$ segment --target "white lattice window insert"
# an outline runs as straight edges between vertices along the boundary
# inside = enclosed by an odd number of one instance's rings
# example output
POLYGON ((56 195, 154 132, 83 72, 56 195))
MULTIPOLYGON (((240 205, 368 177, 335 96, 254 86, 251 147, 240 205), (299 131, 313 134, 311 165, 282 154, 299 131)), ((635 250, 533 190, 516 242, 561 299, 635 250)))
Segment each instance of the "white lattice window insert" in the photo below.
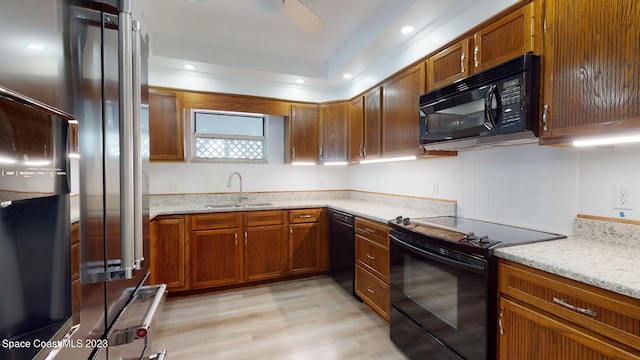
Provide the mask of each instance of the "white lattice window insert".
POLYGON ((265 152, 266 146, 265 130, 266 126, 266 117, 258 114, 232 113, 226 112, 193 111, 193 143, 194 159, 206 160, 249 161, 263 161, 267 158, 265 152))

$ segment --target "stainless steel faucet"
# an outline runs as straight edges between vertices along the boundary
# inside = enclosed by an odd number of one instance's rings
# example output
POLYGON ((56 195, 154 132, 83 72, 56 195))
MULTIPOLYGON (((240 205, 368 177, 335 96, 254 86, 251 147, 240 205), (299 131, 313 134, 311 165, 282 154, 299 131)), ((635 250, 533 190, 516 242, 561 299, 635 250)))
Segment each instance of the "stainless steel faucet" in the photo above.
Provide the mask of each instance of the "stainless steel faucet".
POLYGON ((239 179, 239 197, 238 204, 242 204, 243 199, 247 199, 246 198, 243 194, 242 185, 242 177, 240 173, 236 171, 235 171, 230 174, 227 185, 228 188, 230 188, 232 184, 232 180, 234 175, 237 175, 239 179))

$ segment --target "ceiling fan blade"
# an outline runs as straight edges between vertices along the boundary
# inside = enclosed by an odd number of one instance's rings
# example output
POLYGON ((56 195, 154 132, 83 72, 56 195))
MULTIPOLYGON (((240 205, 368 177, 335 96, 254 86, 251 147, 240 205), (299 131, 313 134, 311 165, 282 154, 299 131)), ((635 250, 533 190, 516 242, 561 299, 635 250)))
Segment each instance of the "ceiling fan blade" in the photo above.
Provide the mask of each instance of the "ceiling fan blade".
POLYGON ((284 6, 283 8, 286 14, 298 25, 308 32, 315 33, 322 29, 324 25, 324 21, 314 12, 309 8, 298 0, 284 0, 284 6))

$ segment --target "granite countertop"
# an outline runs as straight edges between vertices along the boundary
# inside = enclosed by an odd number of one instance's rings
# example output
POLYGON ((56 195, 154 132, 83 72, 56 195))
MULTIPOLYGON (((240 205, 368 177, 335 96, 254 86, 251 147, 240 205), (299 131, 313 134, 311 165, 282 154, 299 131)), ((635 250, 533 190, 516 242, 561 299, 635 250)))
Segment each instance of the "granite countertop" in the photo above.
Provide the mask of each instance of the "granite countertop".
POLYGON ((495 249, 496 256, 568 278, 638 299, 640 299, 640 277, 637 271, 640 260, 640 248, 623 244, 604 241, 599 241, 595 238, 567 237, 569 238, 495 249))
POLYGON ((400 215, 407 217, 417 217, 436 216, 440 214, 422 210, 413 210, 401 207, 350 199, 328 199, 324 200, 301 200, 269 201, 273 205, 265 206, 234 208, 232 207, 222 208, 205 208, 205 204, 173 205, 159 205, 150 207, 150 219, 162 215, 205 213, 237 211, 266 210, 283 209, 295 209, 315 207, 325 207, 346 212, 358 216, 384 223, 400 215))

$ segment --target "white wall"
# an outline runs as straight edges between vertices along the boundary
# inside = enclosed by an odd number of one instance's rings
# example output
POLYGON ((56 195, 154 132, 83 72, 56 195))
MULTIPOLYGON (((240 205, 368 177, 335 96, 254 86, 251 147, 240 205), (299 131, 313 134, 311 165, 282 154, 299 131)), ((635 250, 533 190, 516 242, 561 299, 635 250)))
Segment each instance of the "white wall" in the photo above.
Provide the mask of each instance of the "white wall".
POLYGON ((237 192, 237 181, 230 189, 226 187, 228 177, 232 171, 240 171, 244 179, 244 190, 251 192, 323 190, 355 190, 458 201, 458 215, 568 234, 573 234, 573 221, 577 214, 640 220, 640 170, 638 158, 640 145, 601 149, 580 149, 569 147, 541 146, 530 144, 460 152, 457 157, 439 158, 405 162, 359 165, 344 167, 299 167, 282 164, 282 157, 269 164, 255 164, 151 163, 151 192, 155 194, 225 192, 237 192), (613 209, 613 189, 623 187, 630 191, 633 210, 613 209))
POLYGON ((640 214, 637 207, 640 203, 640 170, 638 158, 640 146, 622 146, 606 149, 580 149, 569 147, 540 146, 532 144, 460 152, 457 157, 433 159, 407 162, 350 166, 349 171, 349 189, 453 200, 458 201, 458 214, 462 216, 501 222, 569 234, 573 234, 573 220, 577 214, 583 214, 615 218, 623 217, 629 219, 640 220, 640 214), (625 187, 630 190, 635 210, 619 210, 613 208, 613 187, 625 187))

